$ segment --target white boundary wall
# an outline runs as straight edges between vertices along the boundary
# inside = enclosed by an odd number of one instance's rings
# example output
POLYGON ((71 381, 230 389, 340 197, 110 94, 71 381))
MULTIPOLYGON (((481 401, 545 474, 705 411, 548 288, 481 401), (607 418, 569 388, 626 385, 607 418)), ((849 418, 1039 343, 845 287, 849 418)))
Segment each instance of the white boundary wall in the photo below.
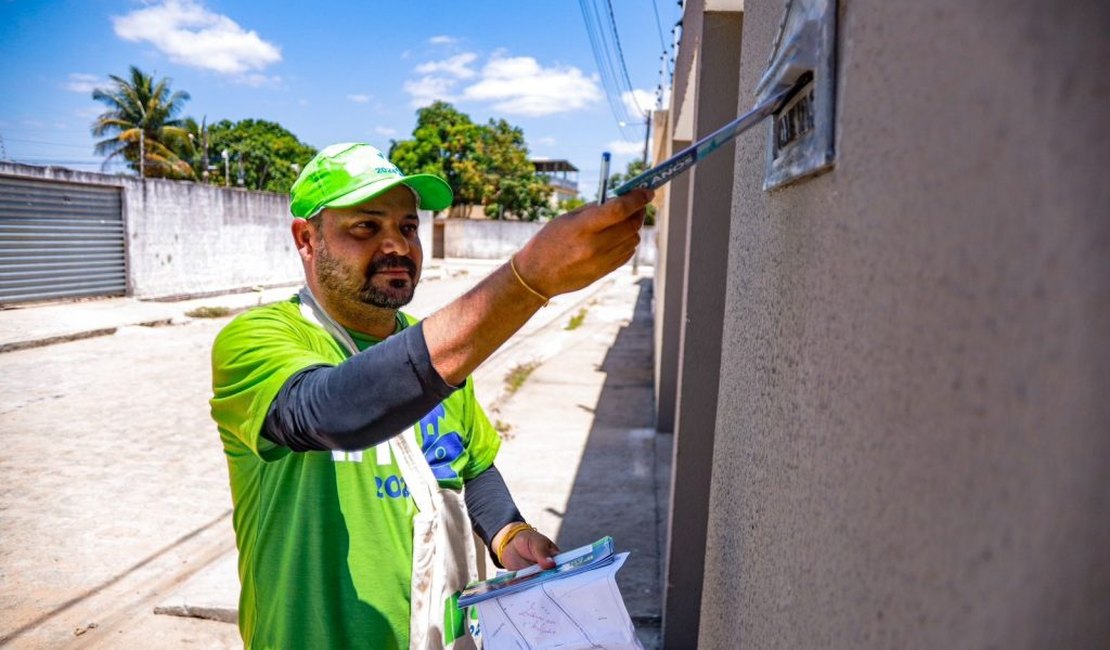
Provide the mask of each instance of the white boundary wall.
POLYGON ((303 271, 291 237, 287 195, 216 187, 190 182, 136 178, 75 171, 59 168, 0 163, 0 174, 11 176, 89 185, 121 187, 122 193, 129 295, 139 298, 184 297, 295 283, 303 279, 303 271))
MULTIPOLYGON (((490 220, 444 219, 444 242, 445 256, 449 258, 492 259, 505 259, 521 247, 542 227, 541 223, 529 222, 490 220)), ((641 233, 641 242, 638 253, 638 263, 645 266, 654 266, 656 258, 655 233, 654 227, 645 227, 641 233)))
MULTIPOLYGON (((76 184, 121 187, 126 238, 125 248, 129 296, 146 299, 190 297, 297 283, 303 279, 302 267, 291 237, 287 195, 205 185, 192 182, 137 178, 0 162, 0 175, 76 184)), ((543 224, 513 221, 445 219, 445 256, 478 259, 504 259, 524 245, 543 224)), ((655 265, 655 228, 644 228, 637 263, 646 266, 655 265)), ((422 210, 420 231, 426 265, 432 260, 432 218, 422 210)))

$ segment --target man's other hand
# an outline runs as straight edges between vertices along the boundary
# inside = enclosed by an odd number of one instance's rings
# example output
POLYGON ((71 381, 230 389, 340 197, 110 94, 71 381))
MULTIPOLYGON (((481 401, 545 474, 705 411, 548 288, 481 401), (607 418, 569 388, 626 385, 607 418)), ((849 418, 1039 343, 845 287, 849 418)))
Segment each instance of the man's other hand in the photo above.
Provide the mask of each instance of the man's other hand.
POLYGON ((534 530, 527 530, 519 533, 513 537, 505 547, 500 558, 505 569, 513 571, 522 569, 533 564, 538 564, 544 569, 549 569, 555 566, 553 558, 559 551, 557 545, 544 535, 534 530))
POLYGON ((635 190, 600 205, 590 204, 558 217, 547 223, 515 256, 517 270, 526 282, 544 296, 550 297, 580 289, 618 268, 632 257, 640 240, 639 231, 644 221, 645 207, 655 195, 651 190, 635 190))

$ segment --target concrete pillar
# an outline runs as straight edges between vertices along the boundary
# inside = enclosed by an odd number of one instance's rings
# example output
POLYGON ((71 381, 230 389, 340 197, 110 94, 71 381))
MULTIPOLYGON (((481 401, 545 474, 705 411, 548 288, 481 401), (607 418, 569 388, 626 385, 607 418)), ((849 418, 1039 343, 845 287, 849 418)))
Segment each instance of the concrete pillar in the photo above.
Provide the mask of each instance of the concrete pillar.
MULTIPOLYGON (((659 334, 659 348, 655 366, 656 376, 656 401, 657 409, 656 428, 659 432, 670 433, 674 431, 677 395, 678 365, 683 305, 687 223, 689 219, 689 198, 690 174, 685 174, 678 177, 669 184, 668 206, 664 231, 663 245, 658 252, 659 260, 656 268, 662 276, 657 279, 658 288, 656 292, 659 334)), ((678 151, 690 145, 688 141, 675 141, 673 150, 678 151)))
MULTIPOLYGON (((702 590, 709 494, 713 461, 713 442, 716 419, 726 282, 735 148, 730 142, 691 171, 686 239, 678 377, 678 397, 676 401, 674 455, 663 616, 663 646, 670 648, 697 648, 702 590)), ((696 139, 707 135, 737 116, 740 56, 743 13, 738 11, 711 11, 704 14, 699 48, 694 121, 696 139)))

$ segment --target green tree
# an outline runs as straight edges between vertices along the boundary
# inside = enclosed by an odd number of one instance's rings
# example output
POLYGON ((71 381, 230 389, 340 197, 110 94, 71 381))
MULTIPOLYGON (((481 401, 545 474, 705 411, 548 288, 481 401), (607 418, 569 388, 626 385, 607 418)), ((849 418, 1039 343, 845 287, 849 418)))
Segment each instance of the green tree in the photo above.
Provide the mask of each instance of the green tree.
POLYGON ((551 214, 548 200, 551 190, 545 179, 535 174, 534 167, 529 160, 522 130, 503 120, 491 121, 486 125, 476 125, 469 117, 446 102, 439 101, 417 111, 417 123, 412 139, 393 142, 389 154, 390 160, 407 173, 426 173, 438 175, 446 180, 454 193, 454 205, 484 204, 486 213, 495 218, 510 216, 532 220, 551 214))
POLYGON ((318 152, 312 147, 303 143, 293 134, 279 124, 263 120, 247 119, 236 122, 222 120, 207 127, 207 132, 194 137, 207 137, 208 158, 204 163, 215 168, 208 178, 208 182, 214 184, 241 185, 248 189, 287 193, 303 166, 318 152), (228 163, 225 167, 222 153, 225 149, 228 153, 228 163), (229 172, 230 178, 225 178, 225 170, 229 172))
POLYGON ((444 179, 451 188, 454 195, 454 205, 476 204, 482 202, 483 190, 481 174, 476 161, 476 149, 479 138, 479 127, 472 122, 469 116, 458 111, 447 102, 438 101, 417 111, 417 123, 411 140, 392 141, 389 153, 389 159, 407 174, 424 173, 437 175, 444 179))
POLYGON ((566 199, 559 201, 557 211, 560 213, 564 213, 572 211, 587 204, 587 201, 579 196, 577 197, 566 199))
POLYGON ((193 168, 177 154, 189 151, 191 144, 178 116, 189 98, 188 93, 181 91, 171 92, 170 86, 171 80, 167 78, 157 80, 131 65, 129 80, 110 74, 111 85, 107 88, 94 89, 92 99, 104 104, 109 109, 96 118, 91 129, 93 136, 105 138, 95 144, 95 154, 106 156, 104 167, 116 157, 123 157, 137 173, 145 177, 176 178, 194 178, 193 168))
POLYGON ((481 130, 477 153, 479 165, 483 172, 486 209, 487 216, 502 218, 508 213, 524 220, 534 221, 542 217, 553 217, 554 210, 550 207, 549 198, 552 190, 546 179, 536 174, 525 144, 523 131, 503 120, 492 121, 481 130))
POLYGON ((192 169, 196 180, 204 180, 207 162, 208 128, 204 117, 199 125, 193 117, 186 117, 181 120, 181 127, 185 132, 185 137, 182 141, 175 143, 174 152, 179 158, 186 161, 192 169))
MULTIPOLYGON (((622 184, 633 178, 647 169, 647 167, 642 159, 636 159, 629 162, 624 174, 618 173, 611 175, 608 180, 608 186, 610 190, 609 195, 612 196, 612 190, 614 190, 622 184)), ((646 209, 645 225, 650 226, 655 224, 656 208, 654 205, 649 204, 646 209)))

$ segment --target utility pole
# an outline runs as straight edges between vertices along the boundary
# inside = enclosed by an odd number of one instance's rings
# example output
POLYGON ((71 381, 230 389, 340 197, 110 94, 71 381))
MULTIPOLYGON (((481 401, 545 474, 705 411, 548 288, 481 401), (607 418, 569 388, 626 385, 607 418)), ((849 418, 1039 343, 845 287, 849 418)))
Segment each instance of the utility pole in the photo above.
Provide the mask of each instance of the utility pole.
POLYGON ((140 162, 140 177, 145 180, 145 132, 140 128, 140 150, 139 154, 140 162))
POLYGON ((209 176, 209 169, 210 165, 209 158, 209 144, 208 131, 206 125, 206 115, 202 119, 201 132, 202 130, 203 152, 203 161, 204 169, 202 174, 204 183, 207 184, 209 176))
POLYGON ((226 148, 222 150, 221 154, 225 164, 225 187, 229 186, 230 171, 229 170, 229 152, 226 148))

